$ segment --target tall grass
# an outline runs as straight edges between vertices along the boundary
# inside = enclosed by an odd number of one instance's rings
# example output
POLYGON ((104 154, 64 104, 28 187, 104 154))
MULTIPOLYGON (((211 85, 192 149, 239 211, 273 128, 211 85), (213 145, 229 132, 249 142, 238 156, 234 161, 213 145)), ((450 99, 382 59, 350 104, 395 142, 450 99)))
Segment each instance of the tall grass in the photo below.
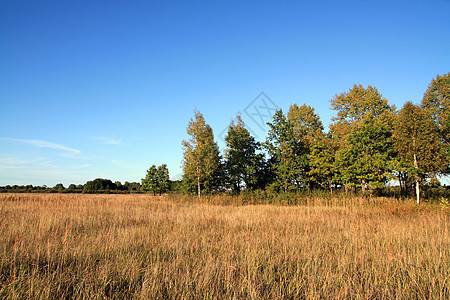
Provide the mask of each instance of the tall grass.
POLYGON ((197 298, 288 298, 295 299, 344 298, 415 299, 419 298, 450 299, 450 241, 448 213, 430 205, 419 209, 412 203, 401 203, 388 199, 371 200, 356 198, 345 201, 338 199, 310 199, 298 206, 262 205, 240 205, 230 200, 211 197, 198 202, 192 198, 170 197, 154 197, 146 195, 124 195, 2 194, 0 200, 0 298, 12 299, 27 298, 162 298, 166 299, 197 298))

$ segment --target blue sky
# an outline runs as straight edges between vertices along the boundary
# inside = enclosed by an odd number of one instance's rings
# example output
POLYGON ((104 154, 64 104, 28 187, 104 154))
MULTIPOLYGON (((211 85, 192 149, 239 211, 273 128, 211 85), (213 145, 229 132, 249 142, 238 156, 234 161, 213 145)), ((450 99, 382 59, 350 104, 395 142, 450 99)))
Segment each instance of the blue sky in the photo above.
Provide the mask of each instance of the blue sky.
POLYGON ((47 185, 81 183, 100 177, 123 181, 140 181, 151 164, 167 164, 172 178, 180 177, 182 154, 181 141, 187 138, 186 127, 196 108, 202 112, 214 131, 220 148, 225 148, 219 136, 239 110, 255 135, 263 138, 265 133, 246 112, 262 106, 263 100, 286 111, 292 103, 312 105, 327 126, 333 115, 328 101, 336 94, 345 92, 355 84, 373 85, 393 104, 400 108, 407 100, 419 103, 432 77, 450 72, 450 28, 449 24, 450 0, 412 1, 62 1, 18 1, 2 1, 0 12, 0 185, 13 184, 47 185), (255 99, 262 92, 271 99, 255 99))

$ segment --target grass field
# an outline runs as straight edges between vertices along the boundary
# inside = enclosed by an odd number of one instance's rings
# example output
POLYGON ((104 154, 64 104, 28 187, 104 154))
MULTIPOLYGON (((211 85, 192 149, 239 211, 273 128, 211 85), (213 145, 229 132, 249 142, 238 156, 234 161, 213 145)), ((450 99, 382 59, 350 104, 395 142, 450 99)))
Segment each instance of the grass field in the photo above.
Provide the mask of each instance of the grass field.
MULTIPOLYGON (((29 298, 111 298, 174 299, 187 298, 316 299, 370 298, 383 299, 450 299, 450 250, 449 213, 428 203, 418 207, 412 202, 401 203, 391 199, 368 200, 360 198, 332 200, 309 199, 304 205, 294 206, 260 205, 216 205, 178 197, 156 197, 144 195, 1 194, 0 202, 0 298, 12 299, 29 298)), ((210 201, 220 203, 220 198, 210 201)))

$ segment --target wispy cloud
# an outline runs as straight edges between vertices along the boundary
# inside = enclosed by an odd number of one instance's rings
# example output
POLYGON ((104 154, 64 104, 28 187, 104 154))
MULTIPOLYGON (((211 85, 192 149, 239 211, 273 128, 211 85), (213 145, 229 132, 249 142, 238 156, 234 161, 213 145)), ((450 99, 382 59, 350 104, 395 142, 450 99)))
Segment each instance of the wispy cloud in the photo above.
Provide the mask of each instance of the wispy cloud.
POLYGON ((38 165, 42 167, 53 167, 55 166, 53 162, 53 161, 47 159, 42 157, 38 157, 30 159, 24 158, 14 155, 8 155, 0 154, 0 169, 27 169, 31 167, 29 166, 34 166, 38 165))
POLYGON ((48 148, 60 150, 68 152, 74 154, 79 154, 81 151, 77 149, 72 148, 62 145, 42 140, 30 139, 9 139, 11 140, 28 144, 42 148, 48 148))
POLYGON ((116 139, 104 137, 98 137, 95 139, 105 144, 116 145, 120 144, 121 142, 121 140, 120 139, 116 139))

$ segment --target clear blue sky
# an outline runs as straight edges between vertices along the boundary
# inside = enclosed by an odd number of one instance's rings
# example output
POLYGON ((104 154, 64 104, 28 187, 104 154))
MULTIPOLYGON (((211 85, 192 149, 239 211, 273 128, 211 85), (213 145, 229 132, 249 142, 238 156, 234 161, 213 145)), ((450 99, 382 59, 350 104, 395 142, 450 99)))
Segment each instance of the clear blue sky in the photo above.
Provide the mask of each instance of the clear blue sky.
POLYGON ((333 114, 328 101, 336 94, 348 91, 354 84, 373 85, 393 104, 400 108, 407 100, 419 103, 432 77, 450 72, 450 0, 410 1, 84 1, 17 1, 3 1, 0 7, 0 185, 13 184, 47 185, 81 183, 100 177, 123 181, 140 181, 151 164, 167 164, 172 178, 180 177, 182 154, 181 141, 187 138, 186 128, 195 108, 202 112, 214 131, 221 151, 225 146, 218 136, 239 110, 256 135, 263 137, 263 132, 244 111, 248 105, 262 107, 255 99, 262 91, 279 107, 286 111, 292 103, 312 105, 327 126, 333 114))

